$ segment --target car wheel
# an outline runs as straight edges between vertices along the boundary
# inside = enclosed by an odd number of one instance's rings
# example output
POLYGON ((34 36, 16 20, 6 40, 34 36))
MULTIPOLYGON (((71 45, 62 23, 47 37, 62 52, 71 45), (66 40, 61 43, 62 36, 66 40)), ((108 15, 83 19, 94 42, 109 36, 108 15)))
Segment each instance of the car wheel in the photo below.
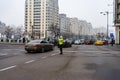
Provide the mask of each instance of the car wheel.
POLYGON ((52 47, 51 50, 54 50, 54 47, 52 47))
POLYGON ((31 53, 31 51, 27 51, 27 53, 31 53))
POLYGON ((41 52, 44 53, 45 51, 44 47, 43 49, 42 47, 41 52))

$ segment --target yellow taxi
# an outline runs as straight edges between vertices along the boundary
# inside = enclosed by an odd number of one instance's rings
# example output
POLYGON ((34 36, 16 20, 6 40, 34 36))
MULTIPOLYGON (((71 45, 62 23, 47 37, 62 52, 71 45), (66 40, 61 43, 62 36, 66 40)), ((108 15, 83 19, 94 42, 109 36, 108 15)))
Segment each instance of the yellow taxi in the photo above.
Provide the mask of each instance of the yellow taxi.
POLYGON ((94 44, 97 45, 103 45, 104 44, 103 41, 99 40, 96 40, 94 44))

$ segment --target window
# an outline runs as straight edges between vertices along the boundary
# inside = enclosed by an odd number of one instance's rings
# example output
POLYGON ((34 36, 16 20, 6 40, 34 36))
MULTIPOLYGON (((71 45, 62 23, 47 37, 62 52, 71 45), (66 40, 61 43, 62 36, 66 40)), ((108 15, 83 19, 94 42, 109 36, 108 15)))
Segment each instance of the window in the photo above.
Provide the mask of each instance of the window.
POLYGON ((41 41, 41 43, 48 43, 45 41, 41 41))
POLYGON ((120 15, 119 13, 117 17, 118 19, 119 21, 120 19, 120 15))
POLYGON ((120 4, 118 4, 118 9, 120 9, 120 4))

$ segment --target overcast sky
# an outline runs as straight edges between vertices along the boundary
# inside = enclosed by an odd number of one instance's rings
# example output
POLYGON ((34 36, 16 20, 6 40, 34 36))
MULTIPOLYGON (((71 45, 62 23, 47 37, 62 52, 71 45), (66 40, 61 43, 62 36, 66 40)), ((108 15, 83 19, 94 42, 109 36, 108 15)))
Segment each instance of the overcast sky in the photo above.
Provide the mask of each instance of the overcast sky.
MULTIPOLYGON (((88 22, 92 23, 93 27, 102 27, 100 26, 106 27, 106 16, 105 16, 99 13, 101 12, 110 11, 108 12, 113 12, 113 6, 108 6, 108 4, 113 4, 113 0, 59 0, 59 11, 60 13, 64 13, 67 14, 68 17, 76 17, 80 20, 86 20, 88 22)), ((0 21, 1 21, 7 24, 7 25, 11 25, 12 24, 17 26, 22 25, 24 25, 24 10, 25 0, 0 0, 0 21)), ((109 25, 111 26, 113 21, 112 18, 113 14, 109 14, 109 25)))

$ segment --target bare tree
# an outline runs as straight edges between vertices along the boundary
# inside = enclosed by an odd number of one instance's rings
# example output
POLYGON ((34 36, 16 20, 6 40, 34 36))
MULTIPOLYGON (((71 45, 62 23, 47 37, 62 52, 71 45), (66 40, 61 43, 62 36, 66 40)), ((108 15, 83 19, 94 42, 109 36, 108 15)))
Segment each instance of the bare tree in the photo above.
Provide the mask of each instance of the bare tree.
POLYGON ((52 35, 53 34, 56 38, 59 34, 59 29, 57 24, 53 25, 55 24, 51 24, 50 28, 49 26, 49 32, 50 30, 52 35))
POLYGON ((23 30, 21 26, 16 28, 15 29, 14 34, 15 32, 14 37, 16 39, 20 39, 23 35, 23 30))
POLYGON ((12 38, 12 34, 14 33, 13 28, 9 26, 8 25, 5 29, 4 35, 5 34, 8 40, 8 38, 12 38))

